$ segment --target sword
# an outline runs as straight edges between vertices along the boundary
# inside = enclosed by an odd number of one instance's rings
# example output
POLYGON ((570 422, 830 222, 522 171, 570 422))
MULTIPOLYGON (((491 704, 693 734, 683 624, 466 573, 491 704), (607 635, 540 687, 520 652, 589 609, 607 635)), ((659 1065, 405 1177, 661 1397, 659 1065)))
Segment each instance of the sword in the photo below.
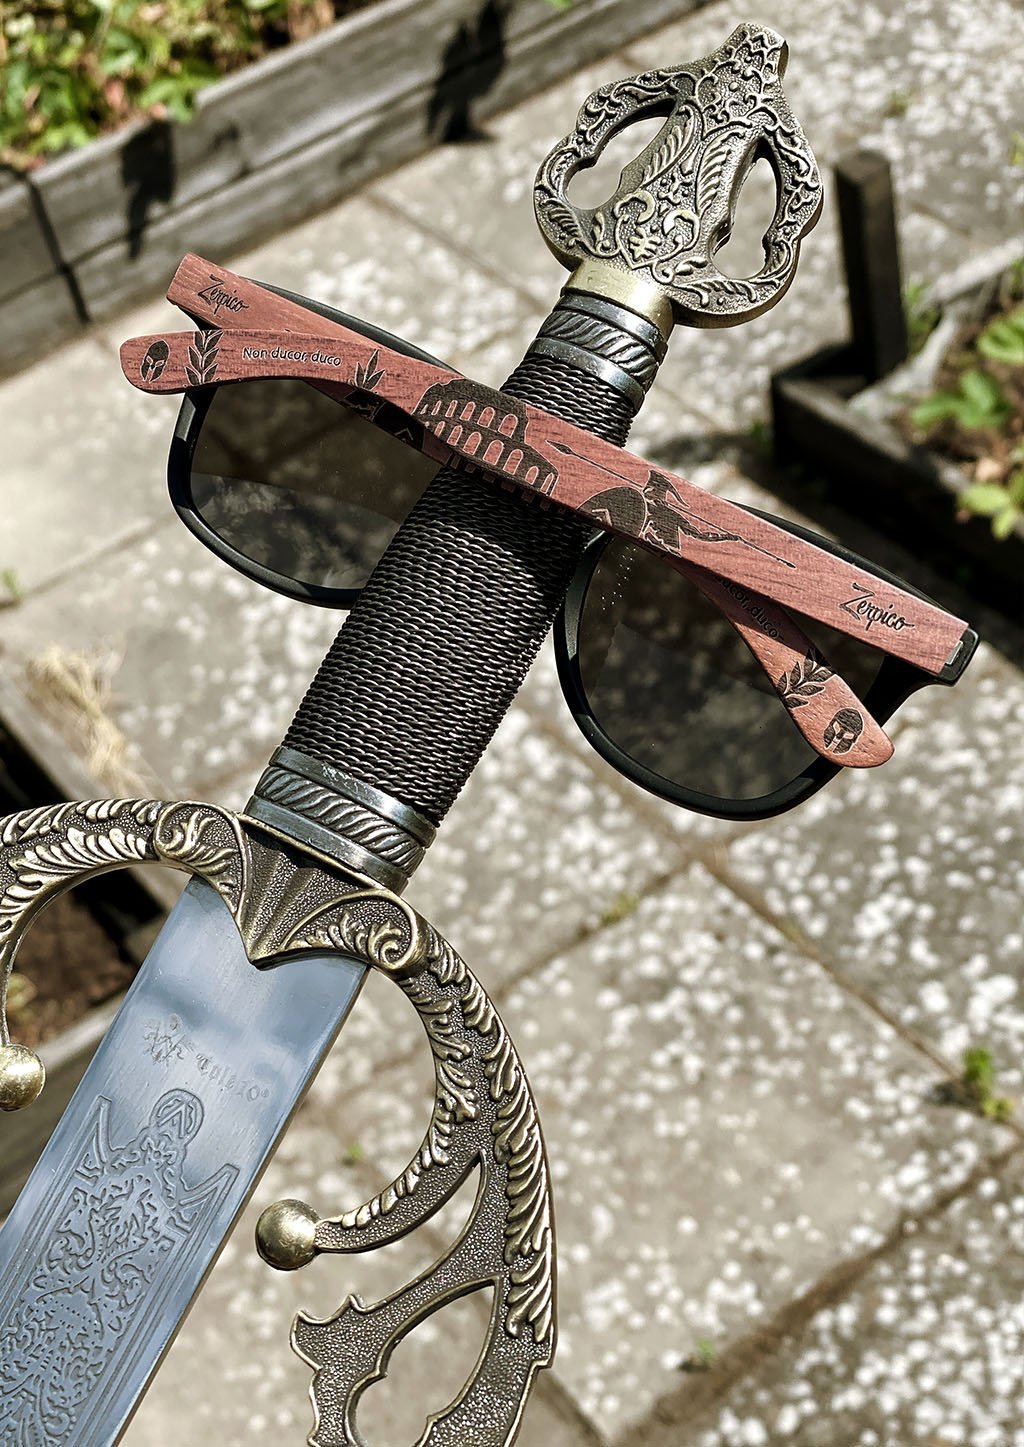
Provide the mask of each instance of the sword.
MULTIPOLYGON (((467 489, 459 473, 443 468, 383 555, 241 816, 203 803, 103 799, 24 811, 0 822, 0 992, 26 928, 55 895, 99 871, 153 861, 192 875, 0 1235, 0 1423, 12 1447, 116 1443, 371 967, 390 975, 421 1017, 435 1062, 436 1096, 428 1133, 410 1165, 373 1199, 332 1218, 287 1200, 264 1212, 257 1231, 260 1253, 278 1269, 296 1269, 323 1251, 365 1251, 404 1234, 436 1212, 475 1170, 480 1178, 471 1220, 447 1254, 408 1286, 370 1307, 351 1299, 324 1323, 299 1314, 292 1345, 313 1368, 314 1444, 334 1447, 361 1442, 353 1417, 361 1392, 384 1373, 395 1346, 421 1320, 460 1295, 491 1288, 494 1304, 482 1352, 460 1398, 426 1424, 421 1444, 504 1444, 514 1439, 532 1381, 554 1354, 554 1256, 549 1179, 536 1110, 521 1061, 485 991, 450 945, 401 898, 404 888, 519 687, 565 592, 589 531, 579 519, 526 507, 494 481, 467 489), (428 560, 433 586, 425 599, 415 579, 428 560)), ((819 216, 822 189, 812 155, 780 89, 788 48, 772 30, 745 23, 713 54, 680 69, 652 71, 599 89, 582 106, 575 130, 542 163, 534 196, 542 234, 573 276, 504 391, 620 445, 659 366, 673 322, 730 326, 775 304, 792 281, 801 239, 819 216), (722 276, 712 257, 727 237, 742 179, 759 155, 772 161, 780 191, 760 274, 742 281, 722 276), (589 211, 568 201, 567 184, 633 119, 663 114, 661 132, 624 170, 609 202, 589 211)), ((44 1083, 38 1058, 10 1041, 0 993, 0 1107, 29 1105, 44 1083)))

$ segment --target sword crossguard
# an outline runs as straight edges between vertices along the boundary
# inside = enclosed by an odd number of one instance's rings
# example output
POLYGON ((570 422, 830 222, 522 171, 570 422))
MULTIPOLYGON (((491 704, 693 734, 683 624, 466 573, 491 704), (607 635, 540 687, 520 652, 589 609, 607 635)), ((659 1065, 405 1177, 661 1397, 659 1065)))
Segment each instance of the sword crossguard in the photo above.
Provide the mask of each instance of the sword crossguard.
MULTIPOLYGON (((0 1107, 14 1110, 31 1103, 43 1085, 43 1067, 33 1052, 10 1042, 4 1010, 6 982, 19 942, 40 910, 61 893, 97 873, 152 861, 180 868, 212 885, 230 911, 251 964, 333 952, 389 975, 415 1007, 427 1034, 435 1066, 435 1102, 427 1132, 415 1156, 389 1186, 353 1211, 326 1218, 297 1201, 278 1202, 261 1216, 256 1240, 263 1258, 280 1270, 301 1267, 323 1252, 364 1252, 396 1240, 426 1221, 475 1174, 478 1184, 472 1215, 450 1250, 406 1287, 371 1305, 351 1296, 327 1321, 300 1314, 293 1325, 293 1348, 314 1371, 312 1398, 317 1420, 309 1440, 318 1447, 364 1447, 354 1416, 365 1388, 385 1375, 394 1347, 427 1316, 468 1293, 491 1293, 491 1309, 484 1346, 457 1401, 429 1420, 419 1447, 472 1442, 478 1447, 506 1447, 514 1439, 535 1374, 551 1363, 555 1342, 555 1260, 550 1182, 537 1110, 521 1060, 488 995, 450 945, 399 897, 348 870, 295 847, 280 852, 266 823, 206 803, 111 798, 46 806, 0 819, 0 1107)), ((18 1380, 20 1410, 34 1424, 39 1401, 18 1380)), ((173 1091, 163 1098, 177 1110, 192 1095, 173 1091)))
POLYGON ((599 88, 582 105, 575 130, 552 150, 540 168, 535 187, 535 208, 539 227, 553 253, 575 273, 571 286, 601 291, 629 304, 629 288, 659 292, 670 302, 675 320, 699 327, 731 326, 764 312, 782 297, 794 277, 801 239, 818 221, 823 185, 811 150, 780 86, 788 58, 788 45, 778 33, 756 23, 744 23, 711 55, 681 68, 654 70, 599 88), (714 255, 730 237, 740 190, 755 160, 767 158, 777 180, 776 212, 763 238, 765 261, 760 273, 746 280, 727 277, 714 265, 714 255), (567 190, 578 172, 594 165, 610 139, 635 121, 660 115, 667 117, 659 133, 622 171, 617 191, 593 210, 579 207, 568 199, 567 190))
POLYGON ((556 1337, 554 1233, 549 1175, 536 1105, 520 1058, 486 991, 451 947, 429 924, 424 926, 423 970, 397 982, 418 1013, 429 1040, 435 1071, 435 1102, 425 1137, 409 1164, 378 1194, 354 1209, 326 1219, 300 1200, 282 1200, 265 1209, 257 1225, 257 1245, 263 1259, 280 1271, 304 1267, 320 1254, 365 1252, 393 1242, 425 1222, 475 1174, 477 1187, 471 1216, 450 1248, 426 1271, 383 1300, 369 1304, 352 1295, 326 1320, 299 1313, 292 1329, 292 1348, 314 1371, 311 1396, 317 1421, 309 1440, 316 1447, 366 1447, 357 1424, 358 1402, 368 1387, 385 1376, 395 1347, 425 1318, 462 1296, 481 1292, 489 1298, 489 1319, 480 1356, 457 1399, 428 1420, 417 1447, 470 1442, 476 1447, 508 1447, 516 1435, 535 1374, 552 1361, 556 1337))

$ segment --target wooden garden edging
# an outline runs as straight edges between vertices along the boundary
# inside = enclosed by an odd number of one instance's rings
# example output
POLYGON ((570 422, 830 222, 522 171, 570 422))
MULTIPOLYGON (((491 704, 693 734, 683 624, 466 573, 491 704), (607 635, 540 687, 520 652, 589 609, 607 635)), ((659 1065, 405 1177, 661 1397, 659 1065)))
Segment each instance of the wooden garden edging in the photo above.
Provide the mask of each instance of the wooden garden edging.
POLYGON ((142 122, 50 162, 28 178, 0 175, 0 371, 9 371, 70 335, 162 286, 186 249, 225 255, 320 209, 442 139, 466 117, 476 122, 706 2, 692 0, 580 0, 561 14, 546 0, 383 0, 309 39, 277 52, 202 91, 189 123, 142 122))
MULTIPOLYGON (((970 593, 1019 619, 1024 575, 1024 531, 1018 526, 1006 540, 995 539, 988 518, 958 516, 957 497, 972 481, 961 468, 907 438, 885 415, 886 407, 863 405, 883 388, 892 398, 927 389, 957 326, 957 309, 976 296, 1024 252, 1024 238, 1011 240, 985 256, 973 259, 931 291, 945 318, 907 380, 908 368, 895 370, 907 347, 889 170, 882 158, 861 154, 840 161, 837 176, 845 263, 850 301, 851 338, 780 370, 772 378, 771 395, 775 457, 780 463, 794 465, 816 496, 855 514, 964 584, 970 593)), ((794 481, 794 499, 799 501, 802 485, 794 481)))

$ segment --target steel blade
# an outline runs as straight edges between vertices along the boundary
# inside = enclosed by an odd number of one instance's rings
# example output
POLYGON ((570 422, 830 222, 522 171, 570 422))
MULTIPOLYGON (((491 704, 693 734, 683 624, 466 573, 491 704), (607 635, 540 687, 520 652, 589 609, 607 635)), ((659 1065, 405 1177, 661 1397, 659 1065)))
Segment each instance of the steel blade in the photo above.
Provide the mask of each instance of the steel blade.
POLYGON ((0 1234, 0 1421, 5 1447, 105 1446, 118 1440, 329 1046, 335 1038, 367 972, 363 965, 333 953, 259 969, 250 964, 232 914, 213 888, 194 879, 172 912, 0 1234))

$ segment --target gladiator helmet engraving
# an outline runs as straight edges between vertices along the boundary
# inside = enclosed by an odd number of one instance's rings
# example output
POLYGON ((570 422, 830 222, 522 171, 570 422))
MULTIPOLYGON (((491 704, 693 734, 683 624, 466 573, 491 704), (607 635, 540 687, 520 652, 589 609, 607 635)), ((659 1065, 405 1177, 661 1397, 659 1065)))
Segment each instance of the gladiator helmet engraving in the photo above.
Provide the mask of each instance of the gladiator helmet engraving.
POLYGON ((854 709, 845 708, 838 711, 825 729, 823 740, 826 747, 835 753, 842 754, 848 753, 863 732, 864 722, 862 715, 854 709))
POLYGON ((153 343, 146 353, 140 366, 140 372, 143 380, 148 381, 158 379, 163 372, 169 357, 169 348, 166 342, 157 340, 153 343))

